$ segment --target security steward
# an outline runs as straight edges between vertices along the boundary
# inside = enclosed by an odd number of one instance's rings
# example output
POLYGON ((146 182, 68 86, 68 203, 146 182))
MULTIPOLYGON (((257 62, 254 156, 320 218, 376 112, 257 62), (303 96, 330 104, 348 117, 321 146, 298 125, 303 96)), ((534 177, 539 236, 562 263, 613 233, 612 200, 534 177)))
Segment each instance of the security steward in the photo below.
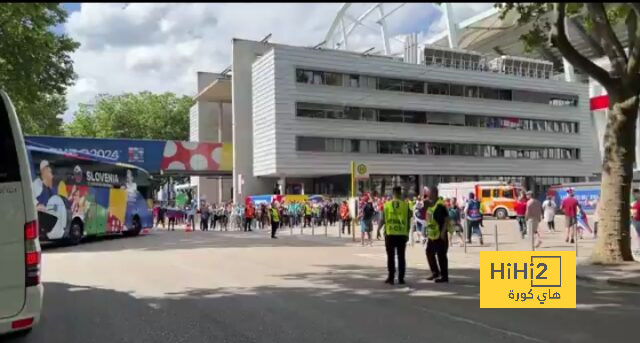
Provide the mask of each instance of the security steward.
POLYGON ((428 239, 426 249, 426 256, 432 275, 427 280, 435 280, 436 283, 444 283, 448 282, 448 259, 447 255, 448 249, 448 235, 447 231, 450 227, 448 220, 448 212, 443 200, 438 197, 438 191, 437 187, 432 187, 429 193, 429 202, 427 210, 427 226, 426 231, 428 239))
POLYGON ((271 238, 274 239, 278 239, 275 235, 280 223, 280 215, 277 204, 274 200, 269 210, 270 219, 271 223, 271 238))
POLYGON ((398 284, 405 284, 404 278, 406 267, 406 263, 405 254, 410 228, 411 211, 407 202, 401 199, 401 187, 393 187, 393 199, 384 203, 383 216, 382 220, 385 228, 385 244, 387 259, 388 276, 384 283, 393 285, 395 276, 395 257, 396 251, 398 256, 398 284))

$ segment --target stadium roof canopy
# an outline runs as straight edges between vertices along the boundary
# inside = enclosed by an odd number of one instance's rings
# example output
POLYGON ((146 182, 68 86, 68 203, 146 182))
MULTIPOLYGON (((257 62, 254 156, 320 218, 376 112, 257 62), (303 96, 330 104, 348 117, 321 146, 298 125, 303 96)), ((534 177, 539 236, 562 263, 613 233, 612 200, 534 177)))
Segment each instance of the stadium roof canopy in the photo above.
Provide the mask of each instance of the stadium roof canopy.
MULTIPOLYGON (((519 37, 530 29, 531 25, 520 26, 517 22, 518 14, 512 11, 501 21, 500 12, 493 8, 457 24, 458 48, 475 51, 482 52, 491 56, 509 55, 514 56, 521 56, 547 60, 554 63, 554 67, 559 73, 563 71, 562 55, 556 48, 540 48, 532 52, 525 52, 524 46, 519 37)), ((567 33, 570 41, 579 52, 593 60, 603 56, 603 52, 592 48, 589 41, 591 39, 581 24, 580 17, 573 17, 568 20, 567 33)), ((424 42, 429 45, 447 47, 449 46, 448 31, 446 30, 424 42)), ((615 32, 623 45, 627 47, 628 37, 625 26, 622 22, 614 28, 615 32)))

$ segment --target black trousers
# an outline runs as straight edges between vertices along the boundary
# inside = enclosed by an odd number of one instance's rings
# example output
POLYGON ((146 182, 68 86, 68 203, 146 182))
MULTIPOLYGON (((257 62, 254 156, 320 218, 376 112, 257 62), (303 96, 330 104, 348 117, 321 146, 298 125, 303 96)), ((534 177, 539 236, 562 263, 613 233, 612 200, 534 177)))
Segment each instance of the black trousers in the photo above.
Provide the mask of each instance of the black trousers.
MULTIPOLYGON (((201 217, 200 226, 202 231, 207 231, 208 229, 208 218, 205 218, 201 217)), ((194 229, 195 231, 195 228, 194 229)))
POLYGON ((276 222, 272 221, 271 224, 271 238, 276 237, 276 232, 279 226, 279 222, 276 222))
POLYGON ((252 218, 245 218, 244 227, 244 232, 251 231, 252 218))
POLYGON ((341 231, 344 235, 345 231, 345 227, 347 228, 348 234, 351 234, 350 219, 344 219, 343 218, 342 223, 341 231))
POLYGON ((448 279, 448 259, 447 255, 448 249, 448 242, 440 237, 439 239, 433 240, 429 239, 427 243, 426 251, 426 255, 428 263, 432 273, 436 277, 441 277, 444 279, 448 279))
POLYGON ((398 280, 404 280, 405 273, 406 267, 406 261, 405 257, 406 245, 408 240, 408 236, 400 235, 385 235, 385 245, 387 257, 388 279, 394 279, 396 270, 395 263, 395 258, 396 252, 398 257, 398 280))

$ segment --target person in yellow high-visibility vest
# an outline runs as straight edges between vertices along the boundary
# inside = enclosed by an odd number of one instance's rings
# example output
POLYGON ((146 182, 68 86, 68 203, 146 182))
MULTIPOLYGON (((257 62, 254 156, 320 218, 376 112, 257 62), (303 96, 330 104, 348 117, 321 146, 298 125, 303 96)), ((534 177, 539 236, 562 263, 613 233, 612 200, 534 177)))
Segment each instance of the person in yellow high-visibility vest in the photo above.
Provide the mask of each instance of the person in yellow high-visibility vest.
POLYGON ((387 257, 387 262, 388 276, 384 283, 393 285, 395 276, 395 255, 398 254, 398 284, 405 284, 404 278, 406 267, 405 251, 410 229, 410 221, 412 214, 407 202, 401 199, 401 187, 393 187, 393 198, 384 204, 382 221, 385 229, 385 245, 387 257))
POLYGON ((448 248, 448 231, 450 227, 447 210, 443 200, 438 197, 438 191, 437 187, 432 187, 429 193, 429 203, 427 209, 427 220, 426 231, 427 239, 426 255, 428 263, 432 273, 428 280, 435 280, 436 283, 448 282, 448 260, 447 256, 448 248))
POLYGON ((278 204, 274 201, 271 206, 269 210, 269 215, 271 223, 272 228, 271 232, 271 236, 272 240, 277 238, 275 235, 280 223, 280 213, 278 208, 278 204))

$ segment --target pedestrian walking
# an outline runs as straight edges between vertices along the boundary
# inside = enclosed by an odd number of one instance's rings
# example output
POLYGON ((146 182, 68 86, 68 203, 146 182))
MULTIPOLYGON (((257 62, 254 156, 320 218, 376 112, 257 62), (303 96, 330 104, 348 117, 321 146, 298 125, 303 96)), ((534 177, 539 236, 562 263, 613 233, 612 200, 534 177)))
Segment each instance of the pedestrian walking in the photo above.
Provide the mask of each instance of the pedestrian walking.
POLYGON ((201 231, 208 231, 208 230, 209 210, 207 204, 205 204, 201 206, 200 211, 200 220, 201 218, 200 225, 201 231))
POLYGON ((271 206, 269 213, 270 214, 271 230, 271 238, 273 239, 277 239, 276 234, 276 232, 279 226, 280 222, 280 214, 277 203, 274 201, 271 206))
POLYGON ((426 256, 432 275, 426 279, 431 280, 435 280, 436 283, 444 283, 448 282, 448 259, 447 255, 448 249, 448 219, 449 215, 443 200, 438 197, 438 191, 437 187, 430 188, 426 219, 427 223, 426 231, 427 237, 426 256))
POLYGON ((638 238, 638 241, 636 253, 640 253, 640 189, 633 189, 632 194, 634 201, 631 206, 632 224, 638 238))
POLYGON ((345 227, 347 228, 348 232, 348 234, 351 234, 350 221, 350 213, 347 201, 343 201, 340 207, 341 230, 342 235, 343 234, 345 233, 345 227))
POLYGON ((397 186, 393 188, 393 199, 385 203, 382 220, 385 228, 385 248, 387 256, 387 262, 388 276, 384 283, 393 285, 396 271, 395 257, 397 254, 398 262, 398 284, 405 284, 404 278, 406 269, 406 260, 405 258, 406 246, 409 236, 410 222, 412 214, 408 205, 401 197, 402 189, 397 186))
MULTIPOLYGON (((468 199, 466 204, 464 210, 467 226, 467 242, 469 245, 472 241, 472 237, 473 233, 479 234, 480 244, 483 245, 483 237, 482 232, 480 227, 482 219, 482 214, 480 210, 480 202, 475 199, 475 194, 471 192, 468 199)), ((523 214, 524 217, 524 211, 523 214)))
POLYGON ((524 239, 526 232, 526 222, 525 217, 527 200, 524 192, 522 192, 519 199, 516 203, 514 207, 516 214, 517 221, 522 239, 524 239))
POLYGON ((161 203, 158 207, 157 217, 156 226, 157 226, 161 225, 164 230, 165 226, 165 221, 166 209, 161 203))
POLYGON ((245 209, 244 216, 245 221, 244 222, 244 232, 251 231, 252 231, 251 227, 252 223, 255 213, 255 209, 252 203, 248 203, 245 209))
POLYGON ((553 195, 549 194, 546 200, 542 204, 544 220, 547 224, 548 232, 555 232, 555 224, 554 222, 555 218, 555 214, 557 210, 557 205, 553 199, 553 195))
POLYGON ((577 222, 578 201, 574 197, 574 192, 572 188, 568 188, 567 191, 568 196, 562 201, 561 207, 564 213, 565 217, 566 235, 565 242, 575 243, 574 239, 577 222))
POLYGON ((528 234, 535 235, 538 243, 535 243, 536 248, 542 244, 542 240, 538 228, 540 222, 543 218, 543 210, 542 206, 538 200, 533 197, 533 191, 527 191, 526 196, 528 200, 526 208, 525 216, 527 227, 528 234))
POLYGON ((371 197, 366 197, 365 200, 366 201, 363 207, 360 228, 361 226, 361 245, 365 247, 365 235, 368 236, 368 245, 372 246, 373 218, 375 214, 375 210, 372 201, 371 197))
POLYGON ((463 248, 464 244, 463 228, 461 224, 461 210, 458 205, 457 198, 453 197, 450 201, 448 208, 449 219, 453 227, 453 231, 455 231, 451 234, 450 241, 450 246, 454 245, 453 244, 453 236, 456 235, 459 239, 459 245, 463 248))
POLYGON ((425 244, 426 242, 425 230, 426 222, 426 209, 423 202, 419 199, 414 206, 413 211, 413 218, 415 225, 415 232, 417 237, 416 242, 417 243, 425 244))

